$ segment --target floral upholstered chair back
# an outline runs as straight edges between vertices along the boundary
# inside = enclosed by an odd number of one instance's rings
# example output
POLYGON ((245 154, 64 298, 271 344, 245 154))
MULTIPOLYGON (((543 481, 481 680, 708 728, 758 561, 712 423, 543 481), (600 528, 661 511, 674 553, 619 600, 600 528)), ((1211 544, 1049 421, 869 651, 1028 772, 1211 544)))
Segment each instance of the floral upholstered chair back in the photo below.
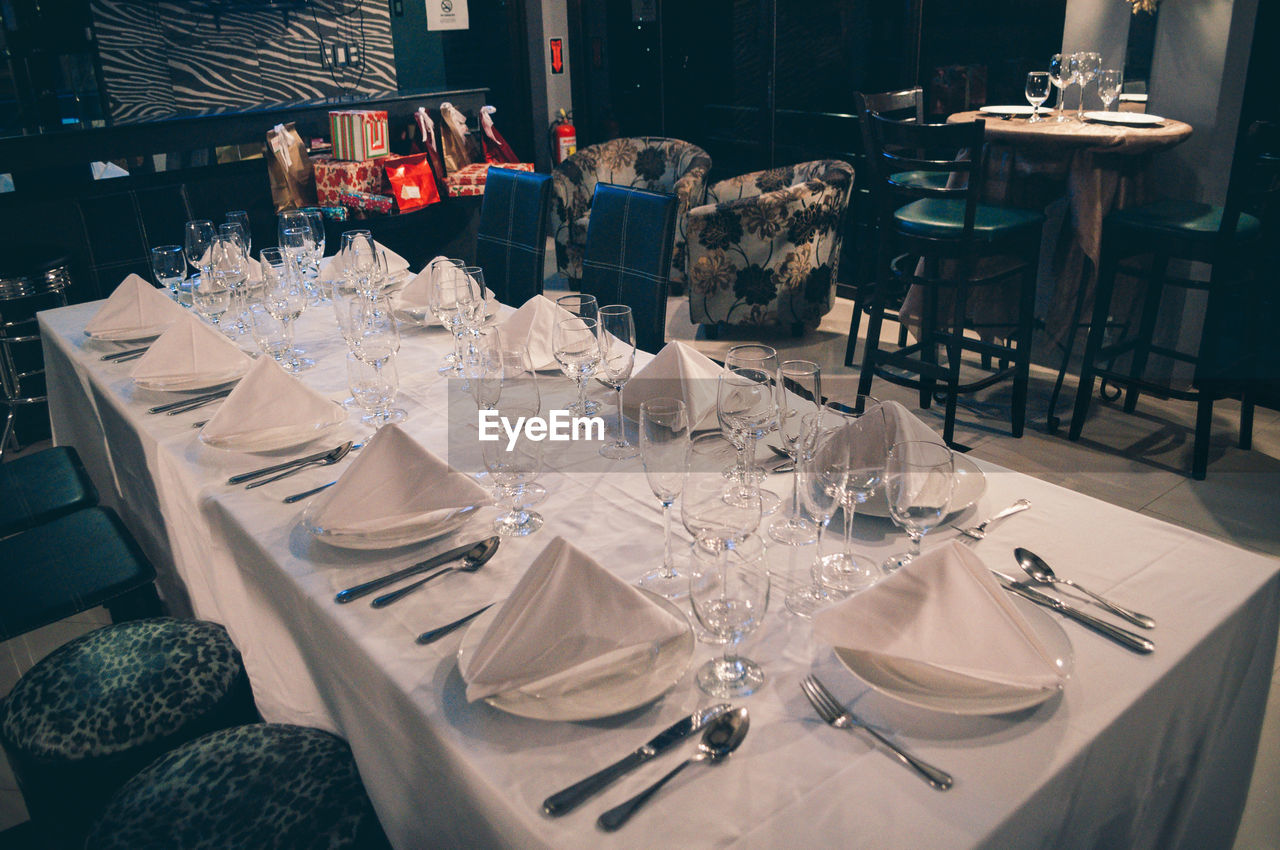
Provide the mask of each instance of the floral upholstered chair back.
POLYGON ((574 283, 581 278, 583 251, 585 247, 590 205, 597 183, 608 183, 677 195, 678 201, 670 280, 678 290, 684 285, 686 256, 685 221, 688 209, 703 203, 706 175, 711 166, 711 159, 701 148, 681 140, 658 137, 636 137, 616 139, 581 149, 553 170, 553 225, 558 270, 574 283))
POLYGON ((833 305, 841 242, 853 179, 853 168, 841 160, 821 160, 734 177, 707 188, 707 204, 690 210, 687 224, 689 295, 692 322, 700 324, 777 325, 798 332, 815 327, 833 305))

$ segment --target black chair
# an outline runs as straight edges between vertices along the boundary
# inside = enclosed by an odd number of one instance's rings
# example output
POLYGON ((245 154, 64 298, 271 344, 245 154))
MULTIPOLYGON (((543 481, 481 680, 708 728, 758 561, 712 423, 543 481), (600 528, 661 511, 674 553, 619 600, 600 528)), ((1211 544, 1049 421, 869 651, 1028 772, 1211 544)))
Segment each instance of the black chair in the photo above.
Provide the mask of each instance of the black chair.
POLYGON ((1011 426, 1014 437, 1020 437, 1024 429, 1033 322, 1035 280, 1044 215, 1039 212, 982 204, 984 122, 980 121, 945 126, 894 121, 867 111, 860 116, 871 132, 870 148, 879 231, 877 283, 872 302, 858 393, 869 396, 875 376, 919 390, 920 407, 929 408, 938 382, 945 384, 946 407, 943 440, 953 446, 957 396, 979 390, 1012 376, 1011 426), (891 294, 898 285, 892 269, 893 259, 904 252, 921 258, 922 271, 905 268, 910 284, 925 287, 918 342, 885 351, 879 335, 891 294), (971 287, 1003 283, 1018 279, 1017 322, 1008 332, 1009 345, 966 336, 967 300, 971 287), (964 352, 982 354, 985 367, 991 355, 1000 358, 1000 366, 979 379, 962 384, 959 378, 964 352), (979 259, 1012 257, 1015 262, 989 271, 978 264, 979 259), (943 318, 940 293, 945 290, 950 297, 951 317, 943 318), (948 175, 945 181, 932 176, 904 180, 904 176, 924 172, 948 175), (938 361, 938 346, 946 349, 946 365, 938 361))
POLYGON ((1116 211, 1105 218, 1094 309, 1068 438, 1078 441, 1087 417, 1095 377, 1127 389, 1123 410, 1132 413, 1143 390, 1161 397, 1196 402, 1197 408, 1191 477, 1198 480, 1206 478, 1214 400, 1230 397, 1242 398, 1239 446, 1250 448, 1256 377, 1253 370, 1269 346, 1263 337, 1274 330, 1259 328, 1259 287, 1266 284, 1263 257, 1276 249, 1267 227, 1275 228, 1277 202, 1280 197, 1280 124, 1257 122, 1249 128, 1236 154, 1224 207, 1170 199, 1116 211), (1153 338, 1164 287, 1206 290, 1208 298, 1199 345, 1193 354, 1156 344, 1153 338), (1104 339, 1118 265, 1128 257, 1153 255, 1137 332, 1106 344, 1104 339), (1193 365, 1191 387, 1180 387, 1145 376, 1151 354, 1193 365), (1171 258, 1212 264, 1209 282, 1172 278, 1166 273, 1171 258), (1119 368, 1115 361, 1129 354, 1129 369, 1119 368))
POLYGON ((489 169, 482 204, 476 248, 477 265, 483 269, 487 286, 493 290, 500 301, 517 306, 543 291, 544 264, 551 179, 550 175, 494 167, 489 169))
POLYGON ((632 308, 638 349, 656 353, 665 343, 665 321, 674 226, 677 203, 676 196, 601 183, 595 187, 583 262, 582 291, 596 296, 600 305, 625 304, 632 308))
POLYGON ((98 503, 98 493, 73 447, 54 447, 25 455, 0 465, 0 491, 4 504, 0 511, 0 539, 98 503))

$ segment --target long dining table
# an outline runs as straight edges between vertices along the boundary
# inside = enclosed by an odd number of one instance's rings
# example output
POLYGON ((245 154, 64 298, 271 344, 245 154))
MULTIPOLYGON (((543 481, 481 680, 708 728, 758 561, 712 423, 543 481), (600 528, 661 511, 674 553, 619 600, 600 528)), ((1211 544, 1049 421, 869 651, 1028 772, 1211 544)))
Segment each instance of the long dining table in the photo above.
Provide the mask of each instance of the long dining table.
MULTIPOLYGON (((1005 715, 956 715, 910 706, 861 682, 780 601, 787 587, 807 580, 812 547, 769 546, 775 593, 762 626, 741 649, 765 668, 766 685, 739 703, 751 712, 750 734, 732 758, 685 771, 616 834, 595 827, 596 816, 645 787, 694 750, 695 738, 624 777, 575 811, 555 819, 540 812, 544 798, 624 755, 692 710, 719 702, 700 694, 691 671, 720 649, 698 644, 689 670, 664 697, 618 716, 580 722, 533 721, 466 699, 456 657, 464 631, 421 647, 415 635, 507 594, 546 543, 562 534, 624 580, 635 580, 663 556, 661 513, 636 459, 598 466, 557 455, 539 477, 550 495, 538 509, 547 525, 529 538, 503 540, 495 557, 478 573, 445 577, 386 609, 334 604, 335 591, 489 533, 488 516, 443 540, 384 552, 336 549, 316 541, 299 522, 307 503, 284 505, 282 497, 332 480, 345 466, 315 468, 253 491, 227 485, 227 477, 279 458, 206 447, 193 425, 213 407, 167 417, 146 410, 174 396, 136 388, 126 365, 99 359, 122 345, 91 340, 82 333, 98 302, 40 313, 54 441, 79 449, 106 502, 117 508, 157 566, 161 591, 171 609, 224 623, 241 650, 263 719, 332 729, 349 741, 377 813, 394 847, 424 847, 1227 847, 1246 798, 1273 668, 1280 601, 1277 560, 991 464, 979 462, 986 489, 954 522, 978 520, 1022 497, 1035 507, 992 527, 984 541, 969 543, 986 564, 1012 573, 1014 546, 1030 547, 1066 576, 1155 617, 1155 653, 1141 656, 1071 622, 1060 623, 1072 646, 1074 668, 1061 693, 1033 708, 1005 715), (822 724, 798 685, 811 672, 867 720, 956 778, 951 791, 935 791, 863 734, 822 724)), ((450 426, 475 416, 436 368, 453 343, 445 330, 404 326, 398 360, 406 432, 445 458, 450 426)), ((299 319, 297 338, 317 364, 300 379, 336 401, 346 397, 345 348, 328 305, 319 303, 299 319)), ((856 548, 877 560, 906 547, 906 537, 886 519, 856 518, 856 548)), ((543 375, 544 397, 573 396, 567 378, 543 375)), ((925 537, 926 549, 958 534, 947 525, 925 537)), ((592 388, 611 420, 611 390, 592 388)), ((353 411, 346 436, 368 435, 353 411)), ((785 496, 790 482, 779 474, 771 482, 785 496)))

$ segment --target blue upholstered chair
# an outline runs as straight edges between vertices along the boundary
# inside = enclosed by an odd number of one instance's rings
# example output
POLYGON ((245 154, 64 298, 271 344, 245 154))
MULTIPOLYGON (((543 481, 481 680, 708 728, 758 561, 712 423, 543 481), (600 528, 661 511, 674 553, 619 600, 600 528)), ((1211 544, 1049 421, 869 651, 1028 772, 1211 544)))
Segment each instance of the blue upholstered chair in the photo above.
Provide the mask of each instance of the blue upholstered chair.
POLYGON ((494 167, 489 169, 481 210, 476 249, 476 263, 484 272, 486 284, 503 303, 520 305, 542 291, 551 178, 547 175, 494 167))

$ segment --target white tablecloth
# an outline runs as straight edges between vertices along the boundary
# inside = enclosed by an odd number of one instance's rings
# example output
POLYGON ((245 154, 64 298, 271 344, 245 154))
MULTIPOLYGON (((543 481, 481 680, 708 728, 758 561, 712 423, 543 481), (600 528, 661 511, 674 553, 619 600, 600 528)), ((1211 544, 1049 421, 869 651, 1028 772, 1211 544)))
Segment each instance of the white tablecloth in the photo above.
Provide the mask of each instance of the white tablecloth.
MULTIPOLYGON (((635 772, 571 814, 554 820, 539 813, 543 798, 621 756, 682 715, 713 701, 699 694, 690 672, 663 700, 620 717, 580 724, 524 720, 466 700, 455 660, 459 635, 421 648, 415 634, 505 595, 541 548, 559 533, 632 581, 662 557, 660 512, 634 460, 611 473, 547 470, 546 527, 528 540, 505 540, 495 558, 478 574, 443 578, 387 610, 332 603, 334 591, 456 543, 457 539, 390 554, 338 551, 313 542, 297 525, 303 506, 281 504, 283 496, 333 479, 334 468, 316 469, 250 492, 225 485, 227 475, 266 464, 264 457, 215 450, 200 443, 191 425, 214 408, 171 417, 144 412, 168 396, 134 388, 126 364, 102 363, 99 355, 120 346, 90 341, 81 331, 97 305, 85 303, 40 314, 55 441, 77 446, 108 502, 118 507, 160 569, 166 599, 226 625, 245 659, 264 718, 334 729, 350 742, 382 822, 395 846, 526 847, 1204 847, 1229 845, 1244 804, 1270 681, 1280 605, 1276 561, 1020 474, 986 465, 988 490, 968 516, 986 515, 1023 496, 1036 507, 999 525, 975 549, 989 565, 1011 571, 1015 544, 1035 549, 1061 573, 1157 618, 1156 653, 1140 657, 1071 622, 1063 625, 1075 649, 1075 670, 1060 698, 1010 717, 955 717, 914 709, 869 690, 811 637, 811 624, 784 612, 781 581, 762 629, 742 650, 764 666, 769 682, 747 700, 752 730, 738 753, 719 766, 690 768, 619 833, 605 835, 593 825, 598 813, 635 793, 677 762, 674 752, 635 772), (814 671, 867 719, 896 731, 903 744, 956 777, 954 790, 939 794, 860 735, 821 725, 797 685, 814 671)), ((399 361, 407 431, 440 454, 445 450, 446 385, 435 369, 450 342, 441 330, 405 329, 399 361)), ((303 379, 336 399, 345 396, 344 346, 326 304, 303 315, 297 338, 319 365, 303 379)), ((858 519, 859 548, 877 559, 905 547, 905 537, 885 520, 858 519)), ((771 547, 772 568, 800 581, 808 571, 793 549, 771 547)), ((543 383, 570 397, 563 377, 543 383)), ((695 667, 716 651, 699 645, 695 667)), ((954 534, 940 529, 925 545, 954 534)), ((350 434, 364 433, 353 414, 350 434)))

